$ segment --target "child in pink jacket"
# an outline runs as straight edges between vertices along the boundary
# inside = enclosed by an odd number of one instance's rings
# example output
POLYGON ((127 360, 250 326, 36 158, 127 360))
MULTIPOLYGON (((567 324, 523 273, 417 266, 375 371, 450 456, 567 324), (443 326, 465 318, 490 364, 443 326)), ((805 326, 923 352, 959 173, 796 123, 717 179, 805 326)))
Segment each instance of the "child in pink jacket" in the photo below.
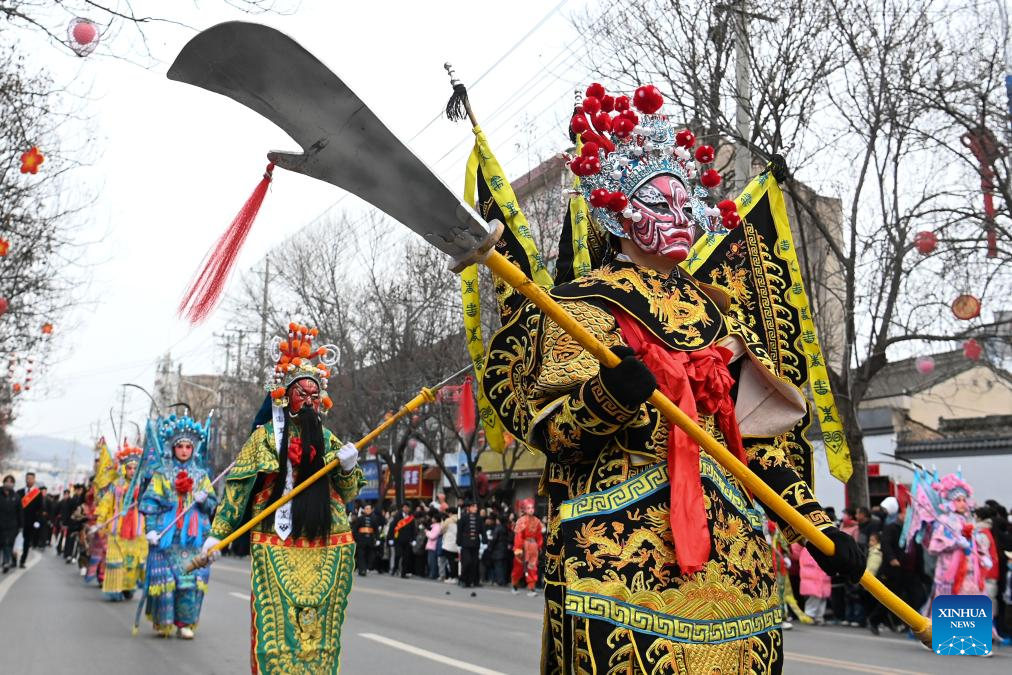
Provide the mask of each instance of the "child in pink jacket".
POLYGON ((805 614, 814 620, 816 624, 824 624, 824 616, 828 599, 831 594, 831 579, 819 566, 808 550, 795 544, 801 548, 799 559, 800 563, 800 594, 806 596, 805 607, 805 614))

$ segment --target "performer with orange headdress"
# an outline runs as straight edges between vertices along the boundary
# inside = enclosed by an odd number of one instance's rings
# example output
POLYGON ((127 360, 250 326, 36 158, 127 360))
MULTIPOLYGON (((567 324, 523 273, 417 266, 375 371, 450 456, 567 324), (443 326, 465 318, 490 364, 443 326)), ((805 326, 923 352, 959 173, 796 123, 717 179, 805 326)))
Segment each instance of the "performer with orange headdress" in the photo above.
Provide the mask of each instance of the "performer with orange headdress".
POLYGON ((148 543, 144 535, 144 519, 138 509, 140 486, 135 476, 143 450, 124 441, 123 448, 116 454, 119 476, 102 498, 95 513, 97 525, 106 534, 105 576, 102 582, 102 590, 107 600, 116 601, 130 598, 143 580, 143 568, 148 552, 148 543))

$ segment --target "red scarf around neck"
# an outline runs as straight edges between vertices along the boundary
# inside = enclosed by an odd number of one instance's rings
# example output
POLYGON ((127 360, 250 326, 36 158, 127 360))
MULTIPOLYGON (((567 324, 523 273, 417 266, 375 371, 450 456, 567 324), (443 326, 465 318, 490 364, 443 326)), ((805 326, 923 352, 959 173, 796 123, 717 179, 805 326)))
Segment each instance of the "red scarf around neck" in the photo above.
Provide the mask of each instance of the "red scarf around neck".
MULTIPOLYGON (((731 395, 734 380, 727 367, 732 355, 731 351, 716 345, 692 352, 677 351, 666 344, 622 310, 613 307, 612 312, 621 330, 624 340, 656 377, 659 390, 693 420, 698 422, 699 414, 714 415, 729 450, 744 462, 745 453, 731 395)), ((699 571, 709 558, 710 540, 699 468, 700 449, 698 444, 679 427, 672 424, 669 428, 667 458, 670 492, 670 520, 679 566, 683 573, 691 574, 699 571)))

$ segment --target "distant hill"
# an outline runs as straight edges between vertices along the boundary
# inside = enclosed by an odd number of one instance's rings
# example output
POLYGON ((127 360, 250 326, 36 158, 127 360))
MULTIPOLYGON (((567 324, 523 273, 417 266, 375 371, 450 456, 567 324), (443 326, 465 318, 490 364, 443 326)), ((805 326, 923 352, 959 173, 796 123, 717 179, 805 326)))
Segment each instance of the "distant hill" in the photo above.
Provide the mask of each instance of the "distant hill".
POLYGON ((91 443, 77 442, 75 447, 75 442, 65 439, 36 435, 14 437, 17 450, 16 456, 20 459, 30 461, 51 462, 58 464, 66 463, 72 453, 75 463, 89 464, 93 456, 93 447, 91 443))

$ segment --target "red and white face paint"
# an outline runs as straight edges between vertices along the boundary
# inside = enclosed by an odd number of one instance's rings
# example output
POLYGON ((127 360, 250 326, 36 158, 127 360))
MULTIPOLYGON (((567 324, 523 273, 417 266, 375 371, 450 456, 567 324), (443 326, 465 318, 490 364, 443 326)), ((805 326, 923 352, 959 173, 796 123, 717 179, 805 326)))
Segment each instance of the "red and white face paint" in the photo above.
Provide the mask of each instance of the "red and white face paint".
POLYGON ((295 381, 289 388, 289 409, 292 414, 298 414, 305 405, 312 407, 315 412, 319 413, 321 405, 321 395, 319 387, 315 381, 308 378, 304 378, 295 381))
POLYGON ((690 195, 684 183, 675 175, 663 174, 655 177, 638 189, 632 196, 632 207, 642 216, 638 223, 623 217, 623 224, 630 238, 640 249, 649 254, 663 256, 680 262, 686 259, 696 236, 696 224, 691 215, 690 195))

